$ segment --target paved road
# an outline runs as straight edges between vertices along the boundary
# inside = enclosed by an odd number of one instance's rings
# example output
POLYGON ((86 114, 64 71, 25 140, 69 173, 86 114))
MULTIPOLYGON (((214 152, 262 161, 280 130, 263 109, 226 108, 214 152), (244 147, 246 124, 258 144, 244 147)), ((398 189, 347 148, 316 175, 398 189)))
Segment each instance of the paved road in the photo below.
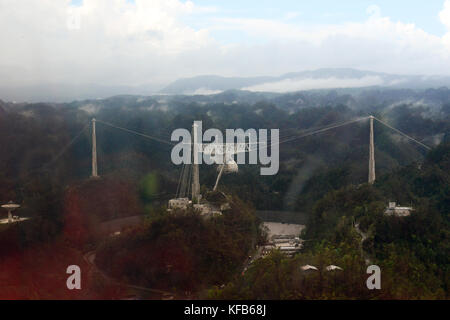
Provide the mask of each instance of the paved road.
POLYGON ((247 270, 252 263, 261 257, 263 249, 263 246, 258 246, 258 247, 255 254, 253 256, 249 256, 248 260, 247 258, 244 264, 242 274, 241 272, 242 276, 247 270))

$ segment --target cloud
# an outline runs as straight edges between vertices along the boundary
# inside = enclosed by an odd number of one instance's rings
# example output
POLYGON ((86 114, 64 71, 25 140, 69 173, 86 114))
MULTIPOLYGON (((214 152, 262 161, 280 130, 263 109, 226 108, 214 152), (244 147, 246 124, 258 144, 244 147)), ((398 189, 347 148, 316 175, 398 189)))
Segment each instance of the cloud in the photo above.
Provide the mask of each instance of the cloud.
POLYGON ((439 16, 441 23, 445 25, 447 29, 447 33, 443 36, 443 41, 448 48, 450 49, 450 0, 446 0, 443 8, 441 12, 440 10, 439 16))
MULTIPOLYGON (((348 22, 337 24, 306 24, 292 12, 279 19, 262 19, 230 17, 219 8, 198 6, 193 1, 163 0, 84 0, 80 6, 72 6, 70 0, 32 0, 26 1, 0 0, 0 35, 2 42, 0 53, 0 86, 25 86, 49 84, 121 86, 153 85, 162 86, 178 78, 207 74, 216 74, 227 76, 279 75, 283 73, 326 67, 348 67, 393 73, 418 74, 440 74, 450 69, 450 0, 446 0, 438 17, 449 31, 442 37, 428 33, 412 24, 395 21, 383 15, 379 7, 371 6, 367 8, 368 18, 362 22, 348 22), (219 39, 217 32, 227 32, 240 35, 223 44, 219 39), (195 28, 188 23, 194 21, 198 22, 195 28)), ((283 85, 295 87, 299 85, 310 88, 318 84, 313 81, 298 83, 294 81, 283 85)), ((322 85, 350 85, 336 79, 327 79, 322 85)), ((366 79, 367 83, 376 79, 366 79)))
POLYGON ((296 18, 300 16, 301 14, 300 12, 294 11, 289 11, 291 12, 287 12, 284 16, 284 19, 287 20, 291 20, 296 18))
POLYGON ((361 78, 335 78, 335 77, 315 79, 311 78, 303 79, 285 79, 280 81, 261 84, 243 88, 243 90, 262 92, 276 92, 280 93, 304 90, 319 89, 344 88, 355 87, 363 87, 381 85, 385 82, 378 76, 366 76, 361 78))
POLYGON ((442 74, 446 69, 450 70, 450 51, 443 38, 426 32, 413 24, 393 21, 388 17, 382 17, 379 8, 373 6, 368 8, 369 18, 363 22, 349 22, 338 24, 306 25, 289 23, 285 21, 260 19, 226 18, 216 19, 216 30, 232 30, 247 34, 248 37, 261 40, 254 45, 239 45, 229 46, 229 50, 238 58, 238 51, 245 51, 248 57, 245 61, 247 65, 240 68, 245 71, 251 68, 258 70, 261 75, 276 69, 278 74, 287 72, 325 67, 350 67, 390 73, 419 74, 442 74))
POLYGON ((450 0, 446 0, 444 4, 444 6, 442 10, 439 14, 440 21, 450 30, 450 0))
POLYGON ((377 19, 381 17, 381 10, 379 6, 375 5, 371 5, 366 9, 366 13, 369 14, 370 17, 373 18, 377 19))
POLYGON ((212 95, 217 94, 222 92, 222 90, 214 90, 206 88, 199 88, 192 92, 186 92, 183 94, 192 95, 212 95))
POLYGON ((0 64, 17 71, 17 77, 10 75, 8 81, 33 83, 40 82, 89 82, 115 84, 120 83, 145 83, 154 71, 161 72, 163 67, 169 67, 173 59, 182 53, 201 50, 210 40, 207 30, 195 30, 180 22, 183 17, 194 13, 202 8, 196 8, 191 1, 183 2, 175 0, 156 1, 136 0, 132 2, 125 0, 84 0, 80 6, 72 6, 70 1, 32 0, 26 1, 0 0, 0 32, 3 44, 0 53, 0 64))

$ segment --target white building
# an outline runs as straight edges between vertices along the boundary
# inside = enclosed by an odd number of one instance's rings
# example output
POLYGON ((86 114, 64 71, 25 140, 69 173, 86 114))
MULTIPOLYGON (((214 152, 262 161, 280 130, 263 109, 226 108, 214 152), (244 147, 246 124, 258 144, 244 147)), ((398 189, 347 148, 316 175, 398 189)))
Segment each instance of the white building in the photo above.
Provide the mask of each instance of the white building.
POLYGON ((175 199, 170 199, 168 203, 168 211, 170 211, 174 209, 187 209, 188 207, 192 202, 187 198, 173 198, 175 199))
POLYGON ((388 206, 385 211, 384 214, 388 216, 396 216, 401 217, 408 216, 410 215, 412 210, 415 210, 411 207, 406 207, 398 206, 397 207, 396 202, 389 202, 388 206))
POLYGON ((218 216, 222 215, 222 212, 218 209, 212 205, 208 203, 203 203, 205 204, 194 204, 193 207, 196 210, 203 216, 207 217, 211 217, 218 216))

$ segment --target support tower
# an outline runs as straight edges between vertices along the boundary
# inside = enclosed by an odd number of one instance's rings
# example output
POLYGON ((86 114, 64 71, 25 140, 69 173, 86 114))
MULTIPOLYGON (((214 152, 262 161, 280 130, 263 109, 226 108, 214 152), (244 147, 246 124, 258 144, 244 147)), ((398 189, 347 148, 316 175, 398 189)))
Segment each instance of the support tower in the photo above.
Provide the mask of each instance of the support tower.
POLYGON ((92 120, 92 176, 90 177, 94 178, 98 178, 97 165, 97 159, 96 140, 96 120, 94 117, 92 120))
POLYGON ((199 142, 198 131, 198 125, 194 122, 192 129, 193 143, 193 152, 192 175, 192 199, 193 203, 199 203, 200 197, 200 193, 199 172, 199 164, 198 166, 199 160, 199 145, 198 140, 199 142))
POLYGON ((370 140, 369 159, 369 171, 368 182, 369 184, 373 184, 375 180, 375 167, 374 148, 374 138, 373 125, 373 121, 374 117, 370 115, 369 120, 370 118, 370 140))

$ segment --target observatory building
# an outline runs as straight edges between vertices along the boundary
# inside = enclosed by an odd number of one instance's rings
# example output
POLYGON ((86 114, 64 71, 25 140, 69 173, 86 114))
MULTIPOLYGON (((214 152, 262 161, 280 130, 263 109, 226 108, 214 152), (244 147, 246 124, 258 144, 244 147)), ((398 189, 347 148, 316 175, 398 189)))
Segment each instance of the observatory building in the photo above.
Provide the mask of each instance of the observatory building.
POLYGON ((411 211, 415 210, 411 207, 407 207, 397 206, 396 202, 389 202, 388 206, 385 211, 384 214, 387 216, 396 216, 401 217, 410 216, 411 212, 411 211))
MULTIPOLYGON (((182 169, 179 183, 176 195, 176 198, 170 199, 168 203, 168 207, 167 211, 171 212, 177 209, 186 210, 184 209, 192 208, 201 214, 202 216, 207 218, 221 215, 223 210, 231 209, 226 196, 222 193, 218 192, 217 195, 222 195, 223 200, 216 203, 206 200, 200 192, 199 166, 195 158, 198 157, 198 153, 207 153, 211 154, 212 150, 206 145, 198 150, 198 145, 194 143, 192 146, 192 155, 194 158, 191 164, 185 165, 182 169)), ((217 167, 218 175, 215 184, 213 188, 213 192, 217 192, 217 188, 220 180, 223 174, 229 174, 238 172, 238 165, 234 160, 228 157, 225 151, 227 146, 224 143, 223 148, 224 163, 217 167)), ((196 128, 197 124, 194 122, 192 130, 192 134, 194 137, 194 142, 198 140, 196 136, 197 132, 196 128)))
POLYGON ((186 209, 191 205, 192 205, 192 201, 188 200, 190 199, 186 197, 187 198, 178 198, 170 199, 168 203, 168 211, 170 211, 173 209, 181 209, 185 210, 186 209))

